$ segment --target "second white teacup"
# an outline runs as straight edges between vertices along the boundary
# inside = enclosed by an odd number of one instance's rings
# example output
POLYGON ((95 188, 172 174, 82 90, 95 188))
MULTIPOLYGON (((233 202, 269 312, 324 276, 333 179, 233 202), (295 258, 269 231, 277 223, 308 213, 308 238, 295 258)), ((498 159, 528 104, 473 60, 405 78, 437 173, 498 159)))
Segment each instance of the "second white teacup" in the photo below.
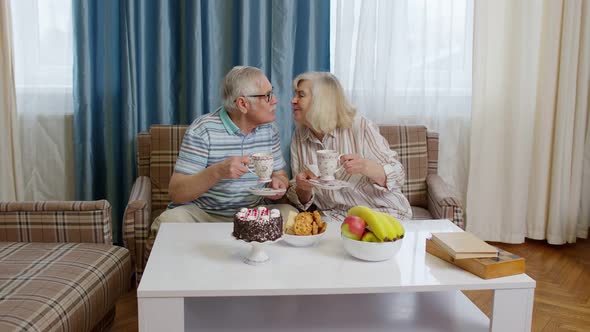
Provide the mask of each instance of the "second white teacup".
POLYGON ((341 154, 334 150, 318 150, 317 153, 318 166, 320 175, 320 180, 327 181, 331 181, 335 180, 334 174, 339 171, 342 167, 341 165, 339 168, 339 162, 341 154))
POLYGON ((253 169, 253 170, 249 168, 250 171, 259 177, 259 182, 271 182, 271 177, 273 170, 274 160, 272 154, 268 153, 255 153, 250 156, 250 163, 253 169))

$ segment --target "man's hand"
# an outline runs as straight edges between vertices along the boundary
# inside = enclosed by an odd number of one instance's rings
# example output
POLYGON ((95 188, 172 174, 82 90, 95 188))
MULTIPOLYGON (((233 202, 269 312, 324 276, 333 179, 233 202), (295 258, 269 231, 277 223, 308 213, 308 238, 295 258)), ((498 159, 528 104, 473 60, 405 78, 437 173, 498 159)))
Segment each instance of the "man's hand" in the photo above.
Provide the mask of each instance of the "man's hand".
POLYGON ((245 155, 240 157, 230 157, 221 162, 217 164, 217 173, 220 179, 237 179, 243 176, 244 174, 249 172, 247 166, 250 162, 250 155, 245 155))

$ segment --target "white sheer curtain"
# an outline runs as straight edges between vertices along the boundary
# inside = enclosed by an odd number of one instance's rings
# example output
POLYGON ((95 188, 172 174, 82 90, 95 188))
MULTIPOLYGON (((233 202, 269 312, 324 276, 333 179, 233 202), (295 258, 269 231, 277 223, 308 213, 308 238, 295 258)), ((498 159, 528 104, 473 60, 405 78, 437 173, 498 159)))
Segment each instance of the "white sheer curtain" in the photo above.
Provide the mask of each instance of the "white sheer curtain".
POLYGON ((359 112, 378 124, 420 124, 440 133, 439 173, 457 192, 464 201, 467 185, 468 157, 469 148, 471 97, 472 35, 473 0, 446 0, 429 1, 407 0, 331 0, 331 57, 332 71, 340 80, 359 112))
POLYGON ((16 99, 14 79, 13 54, 11 26, 10 3, 6 0, 0 0, 0 201, 8 201, 21 200, 24 193, 22 179, 20 149, 20 145, 18 141, 18 125, 16 109, 16 99))
POLYGON ((555 1, 551 0, 497 0, 476 2, 475 10, 473 102, 470 170, 467 200, 468 230, 487 240, 517 243, 523 242, 524 238, 545 239, 552 244, 572 243, 579 237, 588 237, 590 194, 590 113, 589 109, 590 55, 590 2, 578 0, 555 1))
POLYGON ((15 74, 18 118, 20 125, 20 139, 22 155, 22 170, 25 181, 24 200, 68 200, 74 198, 73 137, 72 58, 72 33, 71 0, 11 0, 12 14, 15 74))

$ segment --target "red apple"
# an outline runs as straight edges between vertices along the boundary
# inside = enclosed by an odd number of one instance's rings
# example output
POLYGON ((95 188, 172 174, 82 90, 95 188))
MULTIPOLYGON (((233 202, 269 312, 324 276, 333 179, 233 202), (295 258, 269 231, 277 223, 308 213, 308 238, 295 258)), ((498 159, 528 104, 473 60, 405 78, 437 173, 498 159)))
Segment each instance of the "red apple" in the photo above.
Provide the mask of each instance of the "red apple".
POLYGON ((344 220, 341 226, 341 231, 344 236, 356 240, 361 240, 365 230, 366 222, 361 218, 357 216, 347 216, 344 220))

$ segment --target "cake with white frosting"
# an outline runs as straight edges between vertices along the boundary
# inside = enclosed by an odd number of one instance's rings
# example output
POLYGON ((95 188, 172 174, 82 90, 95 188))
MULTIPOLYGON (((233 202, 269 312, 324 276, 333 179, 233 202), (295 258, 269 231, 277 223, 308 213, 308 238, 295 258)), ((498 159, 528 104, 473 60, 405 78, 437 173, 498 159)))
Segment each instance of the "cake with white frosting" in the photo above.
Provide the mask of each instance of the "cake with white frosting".
POLYGON ((233 233, 234 237, 247 241, 247 242, 254 241, 258 242, 273 241, 281 237, 283 232, 283 221, 279 209, 268 209, 262 206, 253 209, 243 208, 238 211, 234 217, 233 233))

